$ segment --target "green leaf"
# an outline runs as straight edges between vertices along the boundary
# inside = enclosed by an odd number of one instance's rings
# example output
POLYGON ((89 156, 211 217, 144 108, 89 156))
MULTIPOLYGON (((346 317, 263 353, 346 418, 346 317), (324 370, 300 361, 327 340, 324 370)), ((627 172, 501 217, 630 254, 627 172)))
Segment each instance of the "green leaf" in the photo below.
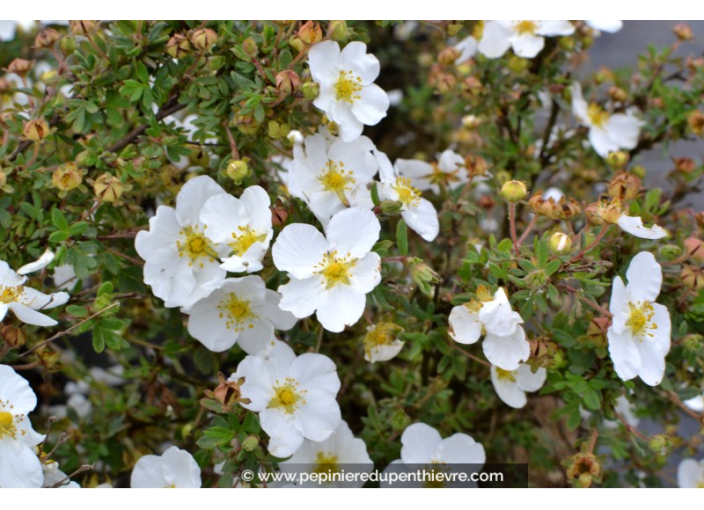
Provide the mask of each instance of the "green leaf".
POLYGON ((407 230, 405 221, 402 218, 398 223, 396 231, 396 235, 397 245, 401 254, 405 256, 408 254, 408 245, 407 230))
POLYGON ((52 223, 58 230, 63 231, 69 231, 69 224, 61 210, 54 208, 51 213, 51 217, 52 223))

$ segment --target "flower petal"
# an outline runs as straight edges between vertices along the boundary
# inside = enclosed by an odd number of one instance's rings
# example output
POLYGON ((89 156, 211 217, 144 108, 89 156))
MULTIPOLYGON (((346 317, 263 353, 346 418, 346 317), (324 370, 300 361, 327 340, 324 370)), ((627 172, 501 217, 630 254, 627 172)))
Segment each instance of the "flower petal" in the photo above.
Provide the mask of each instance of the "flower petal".
POLYGON ((626 290, 631 301, 649 301, 654 302, 657 298, 660 292, 662 283, 662 268, 655 258, 653 254, 649 252, 639 252, 630 262, 626 275, 628 282, 626 290))

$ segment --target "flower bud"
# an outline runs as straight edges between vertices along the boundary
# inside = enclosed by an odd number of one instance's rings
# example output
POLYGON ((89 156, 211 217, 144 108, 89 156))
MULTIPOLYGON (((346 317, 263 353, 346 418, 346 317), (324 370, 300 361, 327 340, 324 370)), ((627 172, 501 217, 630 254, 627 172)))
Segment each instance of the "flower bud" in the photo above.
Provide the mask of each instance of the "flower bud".
POLYGON ((685 174, 689 174, 693 173, 696 169, 696 164, 693 159, 689 158, 673 158, 673 162, 675 165, 674 171, 679 172, 685 174))
POLYGON ((244 134, 249 135, 254 135, 258 130, 260 125, 255 118, 251 115, 243 115, 239 114, 234 116, 234 122, 238 130, 244 134))
POLYGON ((531 196, 528 203, 534 213, 545 216, 552 219, 568 219, 581 213, 582 209, 578 202, 573 199, 562 196, 557 200, 551 196, 547 198, 543 198, 543 191, 539 191, 531 196))
POLYGON ((291 70, 285 70, 278 73, 275 79, 276 87, 280 93, 288 95, 298 91, 300 87, 300 79, 297 73, 291 70))
POLYGON ((191 33, 190 38, 191 42, 195 48, 201 51, 207 51, 216 43, 218 38, 216 33, 212 29, 206 28, 201 28, 196 30, 191 33))
POLYGON ((473 154, 470 154, 465 157, 465 167, 466 167, 468 176, 473 177, 483 176, 487 174, 488 170, 488 164, 484 158, 477 156, 473 154))
POLYGON ((302 86, 301 90, 304 96, 308 100, 313 100, 318 97, 320 88, 318 84, 312 81, 306 81, 302 86))
POLYGON ((43 118, 35 120, 31 120, 25 123, 24 128, 24 135, 27 140, 34 141, 40 141, 44 139, 49 133, 49 127, 46 121, 43 118))
POLYGON ((287 124, 281 124, 276 121, 272 120, 268 122, 268 136, 273 139, 285 138, 288 134, 290 130, 290 126, 287 124))
POLYGON ((610 98, 614 101, 623 103, 628 99, 628 95, 626 91, 619 87, 615 86, 611 86, 608 90, 608 94, 610 98))
POLYGON ((568 51, 570 51, 574 50, 575 46, 575 42, 574 38, 570 37, 560 37, 558 43, 561 49, 568 51))
POLYGON ((649 443, 649 446, 652 451, 660 455, 667 455, 672 443, 668 436, 664 434, 659 434, 652 437, 649 443))
POLYGON ((700 268, 696 266, 686 265, 682 269, 680 275, 680 279, 685 286, 691 289, 697 290, 701 290, 704 286, 704 271, 700 268))
POLYGON ((8 72, 16 74, 20 76, 25 76, 31 69, 33 65, 32 61, 17 58, 10 62, 7 68, 8 72))
POLYGON ((704 242, 694 237, 689 237, 684 242, 686 252, 691 259, 700 264, 704 263, 704 242))
POLYGON ((427 294, 431 292, 431 285, 441 282, 439 275, 428 265, 422 260, 418 258, 412 258, 409 263, 410 272, 413 280, 419 287, 421 291, 427 294))
POLYGON ((552 252, 559 255, 563 255, 569 253, 572 248, 572 241, 570 236, 560 232, 556 232, 550 237, 549 242, 549 247, 552 252))
POLYGON ((0 336, 9 346, 14 348, 21 347, 26 344, 27 337, 26 333, 21 329, 8 325, 0 328, 0 336))
POLYGON ((682 254, 683 250, 679 246, 672 244, 664 244, 659 250, 662 257, 667 261, 671 261, 678 257, 682 254))
POLYGON ((258 52, 258 48, 256 43, 253 38, 249 37, 242 42, 242 51, 248 56, 252 58, 256 56, 258 52))
POLYGON ((457 48, 451 46, 445 48, 439 53, 438 58, 439 62, 446 66, 452 64, 460 57, 461 53, 457 48))
POLYGON ((172 36, 167 43, 166 48, 167 53, 174 59, 179 59, 183 58, 191 53, 193 49, 193 47, 185 34, 177 33, 172 36))
POLYGON ((259 445, 259 438, 254 435, 248 435, 242 443, 242 449, 246 451, 251 452, 255 450, 259 445))
POLYGON ((343 41, 347 38, 348 30, 347 26, 346 21, 342 20, 331 20, 328 29, 331 39, 337 41, 343 41))
POLYGON ((527 195, 527 187, 525 183, 521 181, 511 180, 504 183, 500 191, 500 195, 507 201, 511 203, 515 203, 520 201, 524 199, 527 195))
POLYGON ((613 198, 622 202, 625 202, 636 198, 641 188, 641 180, 633 174, 625 171, 621 171, 614 176, 608 185, 608 195, 613 198))
POLYGON ((102 202, 114 203, 119 200, 124 191, 124 186, 119 178, 106 172, 96 179, 93 185, 95 195, 98 200, 102 202))
POLYGON ((208 70, 213 71, 217 71, 224 66, 226 62, 226 58, 222 56, 210 56, 207 60, 206 66, 208 70))
POLYGON ((46 28, 38 33, 35 39, 35 49, 50 48, 54 46, 57 41, 61 38, 60 34, 54 29, 50 28, 46 28))
POLYGON ((613 168, 617 169, 621 169, 625 167, 628 163, 630 158, 629 153, 624 151, 613 151, 608 154, 606 160, 607 164, 613 168))
POLYGON ((509 59, 508 66, 509 70, 515 74, 520 74, 524 72, 528 67, 530 63, 530 60, 514 55, 509 59))
POLYGON ((275 226, 280 226, 285 225, 288 217, 288 214, 287 210, 280 206, 272 207, 272 224, 275 226))
POLYGON ((679 23, 674 27, 673 31, 677 38, 683 41, 692 41, 694 38, 693 33, 691 29, 687 24, 683 23, 679 23))
POLYGON ((582 453, 580 452, 571 457, 567 463, 567 475, 568 479, 579 486, 586 488, 590 487, 594 481, 598 483, 601 481, 602 468, 596 456, 591 453, 582 453))
POLYGON ((52 182, 55 187, 62 191, 69 191, 76 188, 81 185, 83 178, 83 174, 74 163, 68 163, 54 170, 52 177, 52 182))
POLYGON ((302 40, 298 37, 294 36, 288 42, 288 44, 298 52, 300 53, 305 47, 305 45, 302 40))
POLYGON ((310 45, 314 44, 322 40, 322 30, 319 24, 315 22, 311 21, 307 21, 298 31, 298 36, 303 43, 310 45))
POLYGON ((224 405, 229 406, 238 402, 241 396, 241 392, 239 384, 235 381, 228 381, 222 373, 218 373, 219 384, 213 392, 214 398, 224 405))
POLYGON ((704 113, 698 110, 693 110, 688 116, 688 125, 691 131, 698 136, 702 136, 704 133, 704 113))
POLYGON ((99 26, 99 22, 95 20, 69 20, 69 25, 71 32, 75 35, 80 35, 85 36, 91 34, 97 30, 99 26))
POLYGON ((403 204, 398 201, 387 200, 383 200, 379 205, 382 213, 386 215, 393 215, 400 214, 403 209, 403 204))
POLYGON ((237 184, 241 184, 244 179, 250 175, 250 170, 248 164, 250 162, 249 158, 244 158, 241 160, 233 160, 229 161, 226 171, 227 175, 237 184))
POLYGON ((613 224, 617 223, 619 218, 623 215, 623 210, 618 200, 612 200, 610 201, 601 201, 597 203, 590 204, 585 212, 588 219, 593 225, 603 225, 604 223, 613 224))
POLYGON ((72 55, 75 51, 76 47, 76 43, 75 38, 71 37, 62 37, 59 41, 59 48, 61 52, 64 56, 68 56, 72 55))
POLYGON ((406 413, 404 409, 397 409, 394 413, 391 418, 391 425, 394 430, 399 431, 405 430, 411 423, 411 417, 406 413))
POLYGON ((704 347, 704 335, 692 333, 687 335, 682 339, 682 343, 687 350, 694 351, 698 351, 704 347))

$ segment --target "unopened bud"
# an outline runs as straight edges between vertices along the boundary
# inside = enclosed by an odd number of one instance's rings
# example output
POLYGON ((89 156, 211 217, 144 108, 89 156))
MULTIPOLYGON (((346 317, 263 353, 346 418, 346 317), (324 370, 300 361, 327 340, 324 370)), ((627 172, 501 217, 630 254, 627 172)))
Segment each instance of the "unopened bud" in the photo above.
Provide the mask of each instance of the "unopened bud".
POLYGON ((304 96, 308 100, 312 100, 318 97, 320 88, 316 82, 308 81, 303 84, 301 89, 304 96))
POLYGON ((692 41, 694 38, 692 30, 687 24, 683 23, 679 23, 674 27, 673 31, 677 38, 683 41, 692 41))
POLYGON ((520 74, 527 69, 530 63, 530 60, 514 55, 509 59, 508 66, 509 70, 515 74, 520 74))
POLYGON ((50 48, 54 46, 57 41, 61 38, 60 34, 54 29, 50 28, 46 28, 38 33, 35 39, 35 49, 50 48))
POLYGON ((249 158, 244 158, 240 160, 231 160, 228 164, 226 171, 227 175, 237 184, 241 184, 244 179, 250 175, 250 170, 248 164, 250 162, 249 158))
POLYGON ((528 192, 526 184, 524 182, 515 180, 505 182, 500 191, 500 195, 507 201, 511 203, 515 203, 521 201, 526 197, 528 192))
POLYGON ((124 191, 124 185, 118 177, 106 172, 97 178, 93 185, 95 195, 98 200, 103 202, 114 203, 119 200, 124 191))
POLYGON ((311 21, 307 21, 298 31, 298 36, 303 43, 310 45, 314 44, 322 40, 323 33, 319 23, 311 21))
POLYGON ((247 37, 242 43, 242 50, 247 56, 251 57, 255 57, 258 52, 258 48, 256 42, 251 37, 247 37))
POLYGON ((281 124, 276 121, 272 120, 268 122, 268 136, 273 139, 278 139, 286 137, 290 131, 290 126, 287 124, 281 124))
POLYGON ((393 429, 398 431, 405 430, 411 422, 410 416, 402 409, 398 409, 393 413, 391 420, 391 424, 393 429))
POLYGON ((685 240, 684 243, 686 252, 691 259, 700 264, 704 263, 704 244, 701 240, 696 238, 690 237, 685 240))
POLYGON ((246 451, 251 452, 255 450, 259 445, 259 438, 254 435, 248 435, 242 443, 242 448, 246 451))
POLYGON ((166 48, 167 53, 174 59, 180 59, 189 55, 193 51, 193 46, 185 34, 177 33, 172 36, 167 43, 166 48))
POLYGON ((31 69, 34 62, 23 59, 17 58, 10 62, 7 68, 8 72, 16 74, 20 76, 25 76, 31 69))
POLYGON ((704 347, 704 337, 700 334, 687 334, 682 340, 683 346, 684 344, 685 349, 692 351, 698 351, 704 347))
POLYGON ((191 42, 196 49, 203 51, 207 51, 216 43, 218 38, 216 32, 211 29, 207 28, 201 28, 192 32, 190 38, 191 42))
POLYGON ((611 99, 617 102, 623 103, 628 99, 628 95, 626 91, 619 87, 615 86, 611 86, 608 90, 608 94, 611 99))
POLYGON ((689 113, 688 120, 688 125, 691 131, 698 136, 702 136, 704 133, 704 113, 698 110, 695 110, 689 113))
POLYGON ((24 128, 24 135, 27 140, 34 141, 40 141, 44 139, 49 133, 49 127, 46 121, 43 118, 35 120, 31 120, 25 123, 24 128))
POLYGON ((451 65, 460 57, 461 53, 457 48, 453 47, 447 47, 440 51, 438 56, 438 60, 444 65, 451 65))
POLYGON ((342 20, 334 20, 330 22, 328 30, 332 40, 339 41, 343 41, 347 38, 348 30, 347 26, 346 21, 342 20))
POLYGON ((687 265, 682 268, 680 275, 680 279, 685 286, 691 289, 696 290, 701 290, 704 286, 704 273, 701 268, 695 266, 687 265))
POLYGON ((660 455, 667 455, 668 451, 672 444, 668 436, 664 434, 659 434, 652 437, 649 444, 651 450, 656 453, 660 455))
POLYGON ((693 173, 696 169, 696 164, 693 159, 689 158, 673 158, 673 162, 675 165, 674 171, 680 172, 684 174, 689 174, 693 173))
POLYGON ((550 237, 549 242, 549 247, 552 252, 559 255, 563 255, 570 252, 572 248, 572 241, 570 236, 560 232, 556 232, 550 237))
POLYGON ((70 31, 75 35, 81 35, 83 36, 88 35, 96 31, 99 26, 98 21, 94 20, 71 20, 69 23, 70 31))
POLYGON ((628 152, 622 151, 613 151, 608 154, 606 160, 607 164, 613 168, 617 169, 621 169, 625 167, 629 161, 630 157, 628 152))
POLYGON ((237 402, 241 396, 240 385, 235 381, 228 381, 221 372, 218 375, 219 383, 218 387, 213 392, 214 397, 222 404, 226 406, 229 406, 237 402))
POLYGON ((16 348, 25 345, 27 338, 26 332, 25 334, 23 330, 9 325, 6 325, 0 329, 0 337, 10 346, 16 348))
POLYGON ((76 47, 76 43, 75 38, 71 37, 62 37, 59 42, 59 48, 61 52, 64 56, 68 56, 72 55, 75 51, 76 47))
POLYGON ((300 86, 300 79, 297 73, 291 70, 285 70, 278 73, 275 78, 276 86, 280 93, 288 95, 295 92, 299 90, 300 86))
POLYGON ((388 215, 393 215, 400 214, 403 209, 403 204, 398 201, 389 200, 385 200, 378 204, 383 214, 388 215))
POLYGON ((441 282, 439 275, 427 264, 422 260, 414 257, 409 263, 410 272, 413 280, 419 286, 420 290, 426 294, 431 293, 431 285, 441 282))
POLYGON ((621 171, 614 176, 608 185, 608 195, 613 198, 621 202, 625 202, 636 198, 641 188, 641 180, 636 176, 626 171, 621 171))

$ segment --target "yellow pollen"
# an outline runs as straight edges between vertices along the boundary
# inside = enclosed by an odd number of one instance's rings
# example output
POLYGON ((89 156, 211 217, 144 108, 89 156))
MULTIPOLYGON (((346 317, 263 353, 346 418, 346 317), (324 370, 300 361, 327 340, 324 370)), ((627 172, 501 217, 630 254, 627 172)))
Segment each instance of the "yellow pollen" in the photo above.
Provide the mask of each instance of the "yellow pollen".
POLYGON ((361 99, 359 93, 362 89, 361 78, 356 76, 350 71, 341 71, 338 80, 334 86, 336 93, 336 99, 339 101, 346 101, 352 104, 356 100, 361 99))
POLYGON ((416 206, 420 200, 420 191, 412 186, 409 178, 398 177, 393 188, 397 193, 400 201, 401 202, 408 207, 416 206))
POLYGON ((0 411, 0 440, 5 436, 11 436, 14 440, 16 432, 16 428, 12 414, 6 411, 0 411))
POLYGON ((447 188, 450 183, 460 182, 459 172, 461 170, 458 168, 452 171, 445 171, 439 168, 439 166, 436 162, 432 164, 433 172, 425 177, 432 183, 438 185, 443 185, 447 188))
POLYGON ((0 286, 0 303, 7 304, 17 301, 18 297, 22 294, 23 290, 23 286, 0 286))
POLYGON ((298 389, 298 384, 293 378, 286 378, 285 382, 281 385, 277 384, 274 388, 274 396, 268 404, 267 408, 283 409, 286 414, 291 414, 295 412, 299 404, 305 404, 303 396, 307 391, 298 389))
POLYGON ((237 232, 232 232, 233 241, 229 245, 237 256, 243 256, 252 245, 257 242, 264 242, 266 239, 266 234, 258 234, 248 226, 237 227, 237 232))
POLYGON ((356 182, 351 171, 345 170, 343 161, 337 162, 329 160, 323 169, 319 179, 325 190, 329 192, 335 193, 345 206, 349 206, 349 202, 345 196, 345 191, 349 190, 351 185, 356 182))
POLYGON ((337 251, 325 255, 324 259, 316 266, 319 270, 315 273, 322 276, 325 280, 326 289, 330 289, 339 284, 350 285, 351 270, 356 264, 356 259, 350 260, 348 253, 347 257, 338 257, 337 251))
POLYGON ((527 34, 534 35, 537 29, 537 25, 534 21, 530 20, 521 20, 516 24, 515 28, 516 32, 520 35, 525 35, 527 34))
POLYGON ((641 304, 628 303, 630 314, 626 324, 632 331, 635 336, 642 342, 644 337, 648 336, 652 337, 654 335, 648 331, 657 329, 657 324, 651 324, 651 321, 654 315, 654 308, 650 302, 645 301, 641 304))
MULTIPOLYGON (((207 257, 212 261, 216 259, 216 254, 214 248, 211 243, 203 233, 197 231, 196 227, 186 226, 179 234, 184 237, 176 242, 180 257, 186 256, 190 259, 189 266, 192 266, 194 262, 203 257, 207 257)), ((200 261, 200 267, 203 267, 203 263, 200 261)))
POLYGON ((589 104, 587 111, 587 115, 588 119, 592 126, 599 128, 603 128, 609 120, 609 114, 598 105, 596 104, 589 104))
POLYGON ((326 452, 318 452, 316 456, 314 472, 318 474, 326 473, 327 474, 337 473, 341 471, 338 463, 338 459, 336 455, 330 454, 326 455, 326 452))
POLYGON ((230 293, 228 297, 220 303, 217 307, 220 311, 220 318, 227 316, 226 325, 227 329, 232 329, 236 332, 240 332, 254 327, 253 321, 258 317, 252 312, 250 302, 246 300, 240 300, 236 294, 230 293))
POLYGON ((447 480, 445 477, 451 471, 451 467, 446 465, 444 462, 433 460, 431 465, 425 465, 425 472, 429 478, 424 479, 423 488, 444 488, 447 484, 447 480), (442 474, 443 476, 442 480, 438 480, 434 476, 433 479, 429 479, 431 472, 433 475, 442 474))
POLYGON ((404 329, 395 324, 383 322, 372 327, 365 336, 364 341, 364 348, 367 355, 371 357, 371 351, 383 345, 390 345, 395 341, 397 337, 404 329))
POLYGON ((500 368, 497 367, 496 370, 498 379, 507 381, 512 382, 516 382, 516 378, 517 371, 504 370, 500 368))

